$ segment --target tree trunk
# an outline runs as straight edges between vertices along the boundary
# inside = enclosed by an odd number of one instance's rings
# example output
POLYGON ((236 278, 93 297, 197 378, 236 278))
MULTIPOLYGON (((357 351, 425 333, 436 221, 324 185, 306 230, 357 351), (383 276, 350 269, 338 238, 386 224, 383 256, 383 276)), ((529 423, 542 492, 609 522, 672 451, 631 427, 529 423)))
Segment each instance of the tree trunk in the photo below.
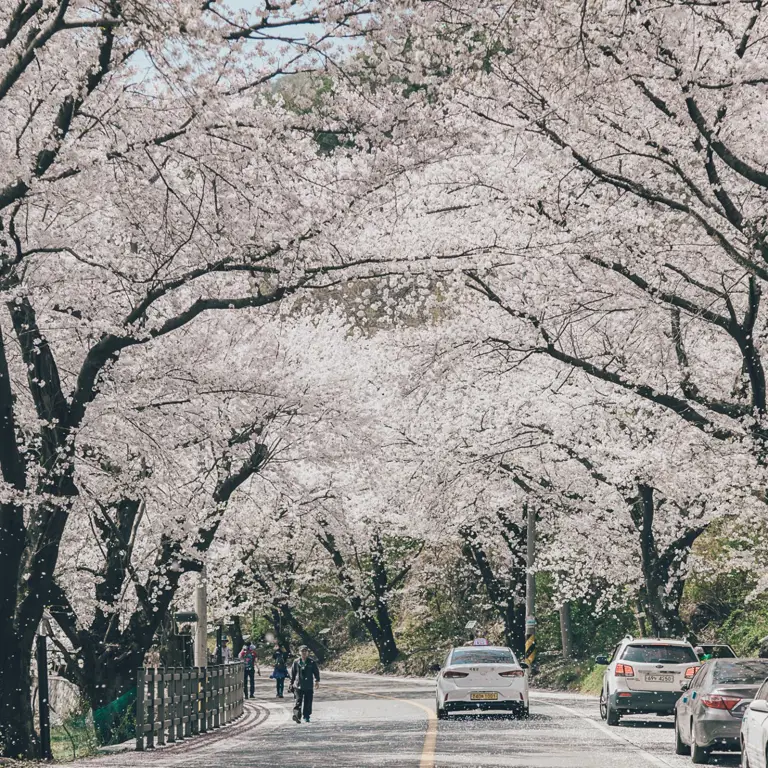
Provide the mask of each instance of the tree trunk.
POLYGON ((31 660, 31 643, 26 643, 13 632, 9 635, 6 633, 0 636, 0 692, 0 747, 2 756, 11 758, 35 756, 39 755, 39 745, 34 726, 33 706, 31 701, 32 687, 30 670, 31 660))
POLYGON ((232 645, 232 652, 234 657, 237 657, 244 644, 243 635, 240 617, 238 616, 234 616, 230 625, 230 633, 232 645))
POLYGON ((296 618, 289 606, 285 604, 279 607, 286 624, 296 633, 302 643, 308 647, 318 662, 324 662, 328 654, 328 650, 325 645, 308 632, 301 622, 296 618))
MULTIPOLYGON (((469 526, 464 526, 460 532, 465 542, 462 552, 468 562, 479 571, 486 593, 490 601, 503 623, 506 644, 519 656, 524 655, 525 641, 525 605, 516 599, 517 591, 522 588, 525 578, 525 564, 519 557, 515 557, 508 584, 497 576, 476 531, 469 526)), ((518 547, 513 547, 512 542, 507 542, 514 554, 522 550, 518 547)), ((516 539, 521 535, 518 527, 516 539)))
POLYGON ((378 621, 375 621, 371 618, 364 621, 371 634, 379 655, 380 662, 384 665, 392 664, 400 655, 393 632, 391 618, 385 604, 382 611, 381 606, 377 608, 378 621))
POLYGON ((651 632, 655 637, 683 637, 686 632, 686 627, 679 614, 680 605, 685 579, 677 575, 683 569, 695 540, 705 531, 705 526, 691 527, 659 554, 653 527, 655 511, 654 488, 641 483, 638 487, 638 496, 632 500, 631 512, 633 520, 640 536, 640 551, 644 584, 641 593, 651 632))

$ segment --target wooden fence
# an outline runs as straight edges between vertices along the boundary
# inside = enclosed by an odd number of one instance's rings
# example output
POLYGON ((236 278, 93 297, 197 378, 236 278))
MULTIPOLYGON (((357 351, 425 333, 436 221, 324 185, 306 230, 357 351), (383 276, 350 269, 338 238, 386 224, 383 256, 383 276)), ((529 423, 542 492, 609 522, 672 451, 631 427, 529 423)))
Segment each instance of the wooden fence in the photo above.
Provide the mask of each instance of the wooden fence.
POLYGON ((205 668, 141 668, 137 674, 136 725, 136 750, 140 751, 195 736, 223 726, 241 716, 244 710, 243 691, 243 663, 236 663, 212 666, 205 668))

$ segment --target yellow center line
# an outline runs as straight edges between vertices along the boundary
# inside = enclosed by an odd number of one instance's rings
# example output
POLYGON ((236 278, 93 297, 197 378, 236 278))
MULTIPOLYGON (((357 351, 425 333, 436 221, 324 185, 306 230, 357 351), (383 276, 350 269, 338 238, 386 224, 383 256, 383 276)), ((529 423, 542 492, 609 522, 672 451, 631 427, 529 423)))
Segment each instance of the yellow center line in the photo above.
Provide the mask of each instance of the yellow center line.
POLYGON ((422 710, 427 714, 427 727, 420 761, 419 768, 434 768, 435 762, 437 734, 437 717, 435 711, 431 708, 420 703, 411 700, 375 694, 365 691, 334 686, 335 690, 409 704, 422 710))

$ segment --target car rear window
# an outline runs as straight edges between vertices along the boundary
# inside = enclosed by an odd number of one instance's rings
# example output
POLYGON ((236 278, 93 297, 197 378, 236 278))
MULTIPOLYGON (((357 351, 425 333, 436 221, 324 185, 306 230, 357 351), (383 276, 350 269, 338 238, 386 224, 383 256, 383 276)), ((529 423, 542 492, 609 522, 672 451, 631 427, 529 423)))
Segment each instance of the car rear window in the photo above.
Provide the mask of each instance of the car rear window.
POLYGON ((639 663, 656 663, 679 664, 690 662, 698 663, 698 659, 692 648, 687 646, 652 644, 647 645, 639 644, 634 644, 626 647, 622 659, 628 661, 639 663))
POLYGON ((703 645, 702 650, 713 658, 735 658, 735 655, 729 647, 724 645, 715 645, 713 646, 703 645))
POLYGON ((741 683, 746 684, 761 684, 768 676, 768 661, 748 660, 743 661, 725 662, 718 662, 713 674, 715 684, 741 683))
POLYGON ((509 649, 474 648, 456 649, 453 653, 451 664, 511 664, 515 663, 515 657, 509 649))

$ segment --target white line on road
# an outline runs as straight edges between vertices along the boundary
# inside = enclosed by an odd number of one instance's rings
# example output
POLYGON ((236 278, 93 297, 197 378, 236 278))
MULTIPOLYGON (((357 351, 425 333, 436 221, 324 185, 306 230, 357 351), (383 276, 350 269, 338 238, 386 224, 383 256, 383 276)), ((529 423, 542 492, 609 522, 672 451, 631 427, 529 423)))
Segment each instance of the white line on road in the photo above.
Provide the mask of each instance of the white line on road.
POLYGON ((542 697, 541 703, 547 706, 562 710, 575 717, 586 722, 592 727, 612 739, 628 747, 634 752, 650 763, 665 768, 674 768, 673 764, 666 761, 659 757, 648 752, 640 747, 629 739, 623 736, 619 730, 613 729, 569 707, 544 700, 542 697))

